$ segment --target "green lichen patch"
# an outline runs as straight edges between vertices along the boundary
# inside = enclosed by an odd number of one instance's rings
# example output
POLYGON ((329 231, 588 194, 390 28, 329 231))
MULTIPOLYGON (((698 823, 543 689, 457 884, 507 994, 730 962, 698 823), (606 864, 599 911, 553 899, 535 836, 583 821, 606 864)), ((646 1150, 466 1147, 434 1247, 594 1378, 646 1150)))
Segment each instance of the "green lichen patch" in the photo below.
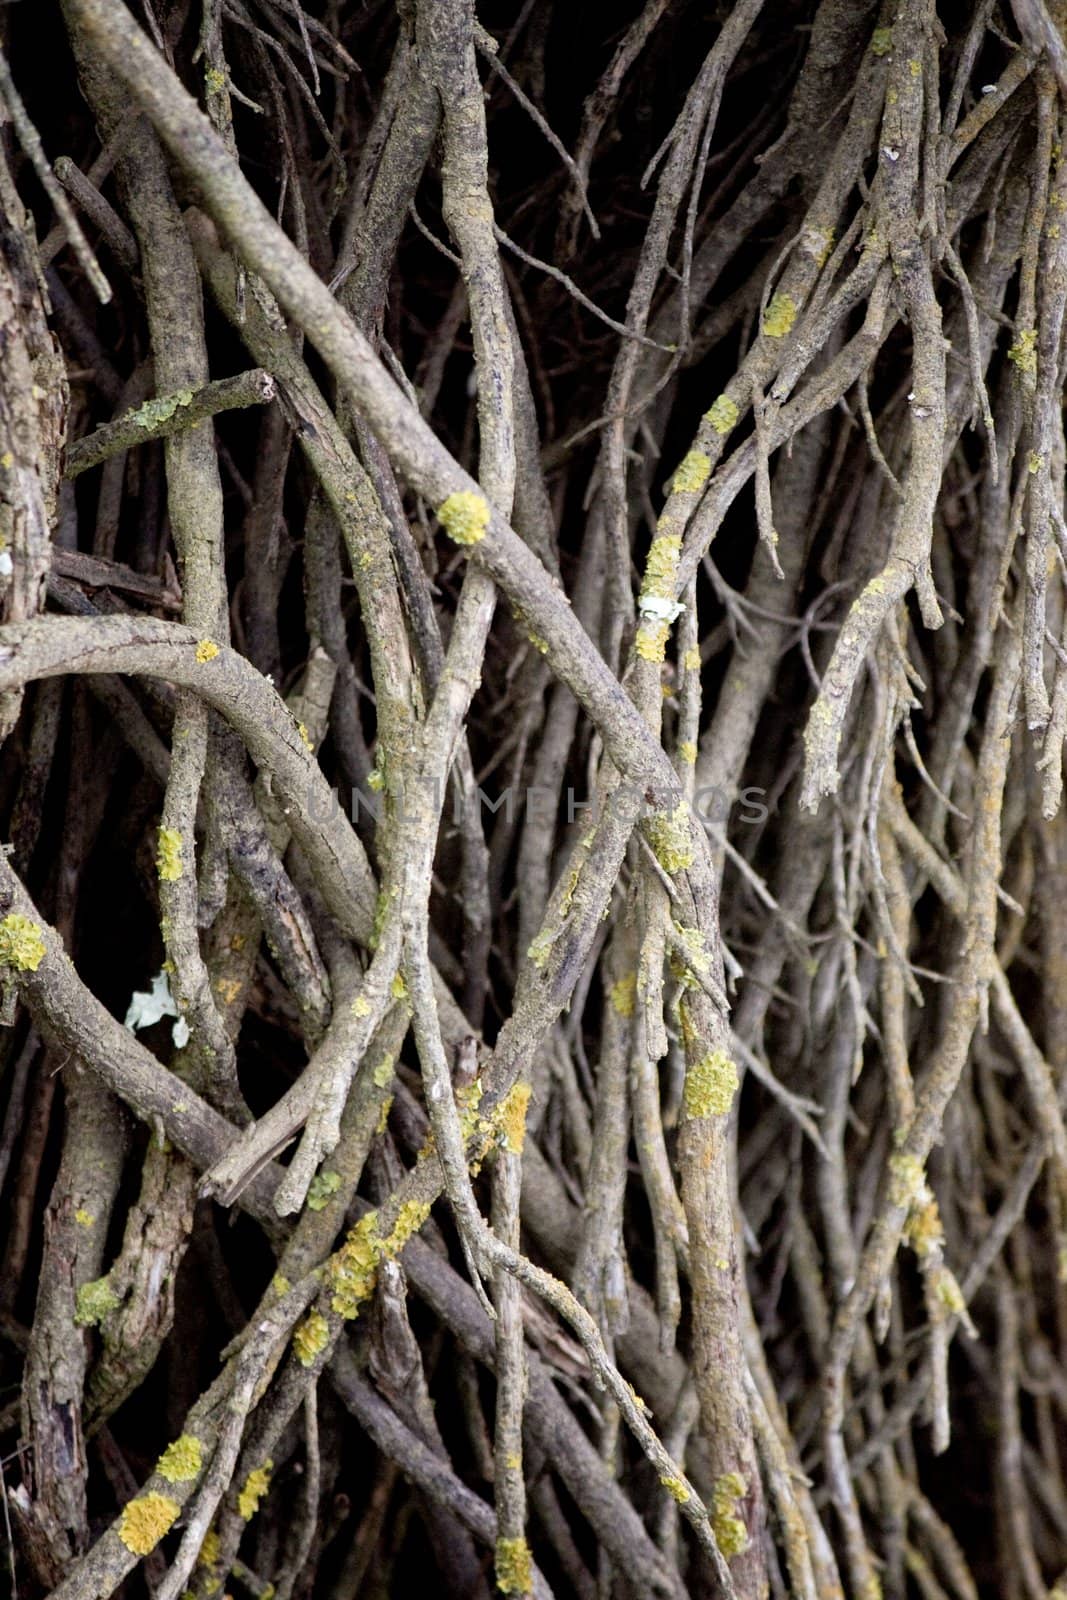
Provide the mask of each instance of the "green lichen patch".
POLYGON ((748 1533, 744 1520, 738 1514, 738 1504, 747 1492, 747 1485, 743 1476, 735 1471, 720 1476, 715 1482, 712 1501, 711 1518, 712 1527, 720 1550, 727 1559, 742 1553, 748 1548, 748 1533))
POLYGON ((671 493, 697 493, 704 487, 710 472, 711 464, 710 459, 705 453, 692 449, 685 456, 673 475, 671 493))
POLYGON ((290 1281, 287 1276, 279 1272, 275 1274, 272 1279, 271 1286, 280 1299, 288 1294, 292 1286, 290 1281))
POLYGON ((730 1111, 739 1085, 739 1077, 736 1065, 725 1051, 713 1051, 689 1068, 685 1078, 683 1098, 686 1115, 691 1119, 725 1115, 730 1111))
POLYGON ((120 1300, 112 1288, 107 1274, 98 1279, 90 1281, 80 1286, 76 1295, 74 1321, 77 1326, 85 1327, 98 1325, 106 1315, 118 1307, 120 1300))
POLYGON ((891 51, 893 42, 892 29, 888 27, 879 27, 873 31, 870 48, 872 54, 877 57, 884 57, 891 51))
POLYGON ((726 436, 736 425, 739 419, 739 408, 731 398, 724 393, 719 395, 705 414, 705 419, 719 436, 726 436))
POLYGON ((250 1472, 238 1496, 238 1510, 241 1517, 247 1522, 255 1514, 261 1501, 269 1489, 273 1461, 268 1458, 261 1467, 255 1469, 250 1472))
POLYGON ((372 1081, 375 1087, 381 1089, 386 1089, 392 1080, 394 1072, 394 1057, 390 1054, 386 1054, 372 1070, 372 1081))
POLYGON ((159 1493, 150 1493, 127 1502, 119 1523, 119 1537, 124 1546, 132 1553, 140 1557, 150 1553, 173 1525, 180 1512, 180 1505, 169 1497, 159 1493))
POLYGON ((202 1467, 202 1447, 200 1439, 191 1434, 184 1434, 167 1446, 156 1467, 157 1473, 170 1483, 187 1483, 197 1479, 202 1467))
POLYGON ((293 1332, 293 1349, 300 1364, 306 1368, 312 1365, 317 1355, 325 1349, 329 1338, 329 1328, 325 1318, 317 1310, 312 1310, 293 1332))
POLYGON ((769 304, 765 313, 762 325, 762 333, 768 337, 779 338, 786 336, 794 326, 797 310, 796 302, 790 294, 779 292, 774 295, 769 304))
POLYGON ((45 954, 45 945, 40 927, 30 919, 17 912, 7 915, 0 923, 0 965, 22 971, 36 972, 45 954))
POLYGON ((483 496, 471 491, 458 491, 449 495, 438 509, 437 516, 449 537, 459 545, 469 546, 479 543, 484 537, 491 518, 490 506, 483 496))
POLYGON ((531 1593, 533 1580, 531 1552, 525 1538, 500 1538, 496 1541, 495 1558, 496 1586, 504 1594, 523 1595, 531 1593))
POLYGON ((177 830, 162 826, 158 832, 158 843, 156 861, 159 878, 165 882, 176 882, 181 879, 183 867, 182 858, 182 836, 177 830))
POLYGON ((340 1175, 334 1171, 324 1170, 314 1176, 309 1186, 307 1200, 307 1205, 310 1210, 317 1212, 324 1209, 333 1195, 337 1193, 341 1185, 340 1175))
POLYGON ((193 401, 194 391, 190 389, 146 401, 143 405, 128 414, 125 420, 134 426, 147 430, 158 428, 171 419, 179 409, 186 407, 193 401))
POLYGON ((657 812, 650 816, 647 823, 648 838, 656 858, 667 873, 672 875, 688 868, 694 860, 694 850, 687 806, 682 801, 672 812, 657 812))

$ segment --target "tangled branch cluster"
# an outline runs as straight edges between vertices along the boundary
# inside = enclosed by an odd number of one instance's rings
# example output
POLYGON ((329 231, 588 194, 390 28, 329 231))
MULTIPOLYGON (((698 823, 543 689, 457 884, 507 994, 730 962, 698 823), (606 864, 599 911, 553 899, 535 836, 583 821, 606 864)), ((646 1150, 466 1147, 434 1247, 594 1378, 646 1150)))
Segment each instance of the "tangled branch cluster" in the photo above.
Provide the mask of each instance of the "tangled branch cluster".
POLYGON ((206 0, 200 5, 63 0, 61 16, 13 7, 0 80, 8 127, 0 169, 0 792, 4 1263, 0 1307, 4 1486, 17 1591, 59 1596, 386 1595, 433 1577, 449 1595, 1044 1598, 1067 1588, 1067 825, 1061 799, 1067 714, 1067 459, 1061 413, 1067 296, 1066 14, 1049 0, 632 3, 596 18, 545 1, 473 11, 468 0, 206 0))

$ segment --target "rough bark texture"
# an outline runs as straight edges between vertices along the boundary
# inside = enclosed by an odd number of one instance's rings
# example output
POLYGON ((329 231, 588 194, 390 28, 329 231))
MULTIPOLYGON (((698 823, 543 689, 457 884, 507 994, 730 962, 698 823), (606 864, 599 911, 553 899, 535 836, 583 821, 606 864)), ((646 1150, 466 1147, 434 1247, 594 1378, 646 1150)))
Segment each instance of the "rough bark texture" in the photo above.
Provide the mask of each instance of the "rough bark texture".
POLYGON ((762 1600, 1062 1600, 1067 1591, 1067 828, 1062 802, 1066 713, 1067 9, 1051 0, 627 2, 607 12, 545 0, 279 0, 66 0, 5 9, 0 32, 0 1443, 12 1591, 69 1600, 405 1595, 762 1600))

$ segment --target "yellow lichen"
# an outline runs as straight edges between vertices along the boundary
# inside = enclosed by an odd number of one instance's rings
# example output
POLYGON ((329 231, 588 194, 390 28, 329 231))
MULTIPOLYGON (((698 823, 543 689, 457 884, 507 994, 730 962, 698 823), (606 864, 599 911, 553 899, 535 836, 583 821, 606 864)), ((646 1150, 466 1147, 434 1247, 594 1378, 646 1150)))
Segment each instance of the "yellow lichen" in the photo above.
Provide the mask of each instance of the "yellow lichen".
POLYGON ((74 1212, 74 1217, 77 1224, 86 1228, 91 1227, 95 1219, 93 1215, 84 1208, 79 1208, 74 1212))
POLYGON ((727 1559, 742 1553, 748 1548, 748 1533, 744 1521, 737 1513, 738 1504, 747 1492, 747 1482, 739 1472, 729 1472, 722 1475, 716 1480, 713 1492, 711 1517, 712 1527, 720 1550, 727 1559))
POLYGON ((942 1267, 936 1275, 934 1286, 937 1299, 951 1314, 960 1315, 966 1311, 966 1303, 958 1281, 949 1269, 942 1267))
POLYGON ((393 1259, 400 1254, 408 1242, 421 1228, 429 1216, 431 1208, 429 1202, 411 1198, 400 1207, 395 1224, 381 1247, 381 1253, 388 1259, 393 1259))
POLYGON ((310 751, 314 748, 312 742, 309 732, 305 723, 299 722, 297 725, 297 730, 302 741, 306 748, 310 751))
POLYGON ((383 1100, 375 1129, 376 1135, 381 1136, 386 1132, 394 1098, 390 1095, 383 1100))
POLYGON ((685 652, 683 659, 683 664, 686 669, 691 671, 700 669, 701 665, 701 657, 699 647, 694 645, 689 647, 685 652))
POLYGON ((923 1186, 920 1195, 920 1203, 913 1204, 904 1227, 904 1236, 920 1260, 924 1259, 943 1242, 943 1230, 936 1201, 930 1191, 923 1186))
POLYGON ((261 1467, 251 1471, 246 1479, 237 1501, 239 1514, 247 1522, 257 1511, 260 1502, 268 1491, 273 1461, 268 1458, 261 1467))
POLYGON ((692 1496, 684 1480, 679 1477, 668 1475, 661 1475, 660 1480, 661 1486, 665 1488, 680 1505, 688 1502, 692 1496))
POLYGON ((536 968, 541 969, 545 966, 551 951, 556 936, 550 929, 542 929, 528 947, 527 955, 536 968))
POLYGON ((581 876, 581 861, 570 868, 566 878, 560 900, 560 907, 561 915, 566 916, 570 911, 581 876))
POLYGON ((194 1435, 184 1434, 167 1446, 156 1467, 158 1474, 171 1483, 185 1483, 196 1479, 202 1468, 202 1442, 194 1435))
POLYGON ((672 951, 670 963, 672 974, 689 987, 693 986, 694 980, 691 975, 704 976, 710 972, 710 958, 705 939, 700 929, 675 922, 673 927, 679 945, 672 951))
POLYGON ((782 338, 790 332, 795 322, 797 309, 796 303, 791 295, 780 292, 774 295, 769 304, 765 313, 762 325, 762 331, 764 335, 775 338, 782 338))
POLYGON ((17 912, 7 915, 0 923, 0 965, 23 971, 37 972, 45 953, 45 945, 40 927, 30 919, 17 912))
POLYGON ((889 1191, 890 1203, 895 1206, 909 1205, 924 1182, 924 1166, 917 1156, 903 1152, 893 1153, 889 1160, 889 1170, 890 1174, 889 1191))
POLYGON ((295 1330, 293 1336, 293 1349, 300 1364, 306 1368, 312 1365, 317 1355, 326 1348, 329 1336, 329 1329, 325 1318, 317 1310, 311 1310, 303 1321, 295 1330))
POLYGON ((653 540, 648 553, 640 598, 642 602, 650 597, 674 601, 677 572, 682 543, 681 536, 663 535, 653 540))
POLYGON ((892 47, 892 29, 888 27, 879 27, 874 30, 871 41, 871 53, 877 57, 882 57, 888 54, 892 47))
POLYGON ((407 985, 402 973, 398 972, 394 976, 391 985, 391 993, 394 999, 401 1000, 407 999, 408 995, 407 985))
POLYGON ((647 819, 647 832, 650 844, 659 863, 668 874, 674 874, 688 868, 694 860, 694 851, 687 807, 684 802, 680 802, 673 812, 656 812, 647 819))
POLYGON ((705 414, 705 419, 719 436, 726 436, 736 425, 739 419, 739 409, 735 402, 726 394, 720 394, 705 414))
POLYGON ((291 1283, 287 1276, 279 1272, 274 1275, 271 1285, 275 1292, 280 1298, 288 1294, 291 1288, 291 1283))
POLYGON ((361 1306, 373 1293, 381 1250, 377 1226, 377 1213, 372 1211, 364 1216, 348 1234, 344 1243, 328 1262, 327 1275, 333 1292, 331 1302, 332 1309, 347 1320, 357 1317, 361 1306))
POLYGON ((1043 458, 1038 452, 1030 451, 1028 458, 1028 470, 1031 475, 1035 475, 1040 472, 1044 464, 1043 458))
POLYGON ((471 491, 458 491, 449 495, 438 509, 437 516, 449 537, 459 545, 470 546, 481 541, 484 537, 491 518, 490 508, 483 496, 471 491))
POLYGON ((365 996, 361 994, 351 1004, 351 1012, 355 1017, 364 1018, 371 1014, 371 1007, 365 996))
POLYGON ((381 792, 385 787, 386 780, 384 772, 376 765, 369 773, 367 777, 367 785, 370 790, 374 792, 381 792))
POLYGON ((498 1538, 496 1542, 495 1557, 496 1587, 504 1594, 524 1595, 531 1592, 533 1579, 531 1553, 525 1538, 498 1538))
POLYGON ((473 1083, 460 1089, 456 1095, 457 1106, 460 1111, 460 1126, 465 1140, 470 1138, 477 1130, 481 1120, 480 1107, 484 1092, 484 1086, 480 1077, 476 1077, 473 1083))
POLYGON ((524 1147, 526 1119, 531 1092, 530 1084, 519 1082, 514 1085, 505 1097, 497 1113, 504 1148, 514 1155, 521 1155, 524 1147))
POLYGON ((635 1008, 637 977, 635 972, 630 972, 621 978, 611 986, 610 993, 611 1004, 620 1017, 628 1018, 632 1016, 635 1008))
POLYGON ((375 1087, 382 1089, 386 1088, 392 1080, 394 1069, 394 1060, 391 1054, 386 1054, 372 1070, 372 1081, 375 1087))
POLYGON ((916 79, 921 78, 922 68, 919 58, 909 58, 908 63, 909 74, 916 79))
POLYGON ((830 228, 811 227, 803 232, 802 245, 806 253, 812 257, 818 267, 824 266, 833 248, 835 237, 834 230, 830 228))
POLYGON ((218 94, 226 89, 226 79, 225 74, 216 68, 208 67, 205 71, 205 84, 209 92, 218 94))
POLYGON ((198 643, 196 649, 196 660, 198 664, 204 664, 216 658, 219 653, 219 646, 213 641, 209 639, 201 639, 198 643))
POLYGON ((197 1565, 211 1567, 218 1561, 220 1552, 220 1541, 218 1533, 212 1528, 204 1537, 197 1559, 197 1565))
POLYGON ((1037 370, 1037 329, 1024 329, 1019 331, 1016 339, 1008 352, 1008 358, 1026 378, 1036 378, 1037 370))
POLYGON ((334 1171, 324 1170, 313 1177, 308 1190, 307 1205, 310 1210, 318 1212, 324 1209, 333 1195, 340 1189, 341 1183, 340 1175, 334 1171))
POLYGON ((688 765, 694 765, 697 758, 697 748, 694 742, 688 741, 682 741, 678 747, 678 755, 682 762, 688 765))
POLYGON ((702 489, 708 478, 711 466, 710 458, 701 451, 691 450, 685 456, 673 475, 671 493, 697 493, 702 489))
POLYGON ((180 1507, 178 1503, 163 1494, 151 1493, 130 1501, 124 1507, 119 1526, 119 1539, 130 1552, 140 1557, 149 1554, 169 1530, 179 1515, 180 1507))
POLYGON ((159 878, 165 882, 178 882, 182 875, 182 836, 177 830, 162 826, 158 833, 158 844, 156 862, 159 878))
POLYGON ((688 1069, 685 1079, 683 1097, 686 1115, 691 1119, 724 1115, 730 1111, 739 1085, 739 1077, 736 1065, 725 1051, 712 1051, 688 1069))
POLYGON ((665 658, 666 641, 669 635, 670 625, 666 620, 651 620, 642 621, 635 638, 635 651, 640 658, 651 663, 661 663, 665 658))

